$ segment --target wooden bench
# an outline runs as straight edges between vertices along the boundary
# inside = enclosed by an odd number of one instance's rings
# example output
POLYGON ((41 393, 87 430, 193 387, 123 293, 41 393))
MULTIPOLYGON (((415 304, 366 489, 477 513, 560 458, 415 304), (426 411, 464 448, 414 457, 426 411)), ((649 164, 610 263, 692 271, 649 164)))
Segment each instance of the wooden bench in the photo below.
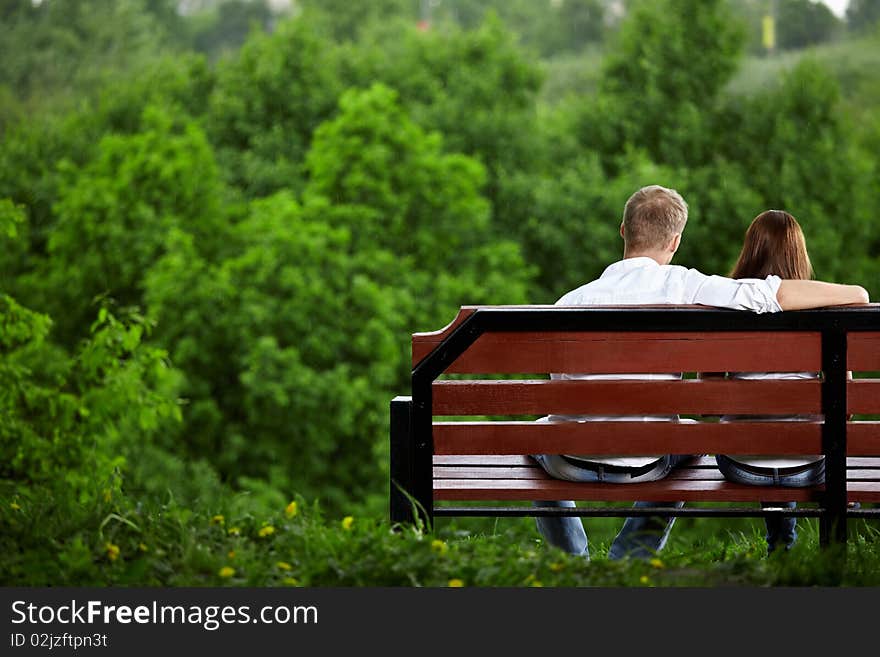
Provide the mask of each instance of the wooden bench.
POLYGON ((870 305, 762 315, 694 306, 612 307, 506 306, 463 307, 453 322, 439 331, 412 335, 412 395, 391 401, 391 517, 394 522, 414 521, 413 509, 430 523, 435 516, 536 516, 541 515, 636 516, 630 506, 534 507, 533 501, 564 500, 601 502, 664 501, 749 503, 753 504, 670 507, 663 512, 677 516, 760 516, 778 514, 819 517, 822 544, 845 541, 847 517, 876 517, 880 510, 869 503, 880 502, 880 422, 862 420, 858 416, 880 413, 880 380, 859 377, 880 370, 880 308, 870 305), (809 488, 758 487, 725 481, 711 457, 699 458, 659 481, 639 484, 576 483, 550 478, 528 455, 540 453, 597 454, 825 454, 826 484, 809 488), (753 372, 822 372, 819 380, 683 380, 549 380, 548 373, 638 373, 753 372), (693 415, 703 420, 693 424, 669 422, 533 422, 536 417, 550 414, 615 415, 693 415), (824 421, 720 423, 705 418, 728 413, 753 415, 816 414, 824 421), (798 509, 762 509, 758 501, 798 501, 798 509))

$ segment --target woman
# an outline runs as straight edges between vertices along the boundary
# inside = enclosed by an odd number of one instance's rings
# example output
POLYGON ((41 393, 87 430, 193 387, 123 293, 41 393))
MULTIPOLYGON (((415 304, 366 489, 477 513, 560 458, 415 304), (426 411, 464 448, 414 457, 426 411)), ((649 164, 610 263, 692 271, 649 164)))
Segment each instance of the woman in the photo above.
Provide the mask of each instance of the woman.
MULTIPOLYGON (((769 210, 757 216, 747 230, 742 250, 730 278, 764 278, 771 274, 786 279, 812 279, 813 271, 802 230, 793 215, 779 210, 769 210)), ((796 487, 813 486, 824 482, 825 468, 824 457, 820 455, 788 456, 746 455, 717 455, 716 459, 719 469, 727 480, 745 484, 796 487)), ((768 554, 781 545, 788 551, 797 539, 795 516, 766 516, 768 554)), ((789 379, 818 379, 818 372, 763 373, 757 372, 727 374, 730 378, 746 380, 789 379)), ((794 416, 722 416, 721 422, 750 421, 821 421, 821 416, 798 415, 794 416)), ((795 508, 795 502, 773 503, 764 502, 761 506, 795 508)))

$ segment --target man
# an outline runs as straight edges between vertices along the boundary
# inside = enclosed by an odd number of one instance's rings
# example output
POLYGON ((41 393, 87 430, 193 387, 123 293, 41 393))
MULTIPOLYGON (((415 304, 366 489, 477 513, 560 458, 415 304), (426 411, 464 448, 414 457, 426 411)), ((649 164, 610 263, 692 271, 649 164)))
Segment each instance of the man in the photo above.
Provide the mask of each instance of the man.
MULTIPOLYGON (((600 278, 568 292, 558 300, 556 305, 700 304, 762 313, 869 302, 868 295, 863 287, 806 280, 784 280, 772 275, 762 279, 736 280, 719 276, 708 276, 696 270, 669 264, 679 247, 688 215, 687 205, 677 191, 653 184, 639 190, 626 201, 620 232, 625 244, 623 259, 607 267, 600 278)), ((551 476, 572 481, 619 483, 636 483, 661 479, 677 464, 691 457, 686 455, 623 457, 551 454, 533 456, 551 476)), ((675 518, 659 516, 628 517, 608 552, 611 559, 626 557, 647 558, 660 550, 666 542, 675 518)), ((582 521, 576 517, 542 517, 537 519, 538 529, 548 542, 568 552, 589 558, 588 542, 582 521)), ((551 378, 638 378, 643 379, 680 378, 680 374, 628 375, 555 375, 551 378)), ((637 502, 636 508, 683 506, 683 502, 637 502)), ((615 420, 636 420, 684 421, 674 417, 616 417, 615 420)), ((549 416, 538 421, 609 419, 590 417, 549 416)), ((549 505, 573 507, 575 502, 561 501, 549 505)))

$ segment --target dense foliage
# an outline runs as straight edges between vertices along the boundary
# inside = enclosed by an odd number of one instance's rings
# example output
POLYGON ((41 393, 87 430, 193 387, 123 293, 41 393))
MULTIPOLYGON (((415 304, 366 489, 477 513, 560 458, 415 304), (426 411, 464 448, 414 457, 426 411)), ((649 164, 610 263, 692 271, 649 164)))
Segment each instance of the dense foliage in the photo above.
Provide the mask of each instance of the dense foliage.
MULTIPOLYGON (((322 502, 331 514, 386 512, 388 400, 408 389, 410 332, 440 328, 465 304, 548 303, 598 273, 620 253, 619 216, 625 199, 642 184, 659 183, 682 190, 692 213, 678 261, 714 273, 728 272, 750 219, 766 207, 784 207, 801 220, 819 276, 880 290, 880 239, 872 220, 879 204, 880 87, 868 69, 826 67, 821 58, 805 58, 765 84, 731 90, 750 40, 748 15, 727 0, 628 1, 622 18, 601 0, 489 2, 449 0, 427 17, 410 1, 306 2, 296 16, 274 15, 264 3, 217 2, 211 12, 181 17, 168 3, 120 2, 107 14, 100 0, 0 3, 0 526, 6 552, 2 580, 32 582, 29 556, 37 539, 57 532, 70 582, 183 583, 162 570, 178 557, 204 581, 214 581, 219 552, 239 549, 200 530, 173 538, 189 520, 224 513, 256 536, 295 495, 322 502), (604 49, 593 89, 545 103, 540 96, 555 56, 569 58, 600 43, 604 49), (185 555, 170 556, 174 539, 187 546, 185 555)), ((365 577, 303 569, 311 583, 381 583, 365 577)), ((418 563, 385 583, 437 583, 418 563)), ((241 583, 275 583, 284 573, 248 567, 241 583)), ((502 582, 516 584, 529 575, 525 565, 502 582)), ((409 550, 413 544, 388 538, 387 550, 409 550)), ((861 37, 858 48, 878 50, 877 38, 861 37)), ((871 2, 850 7, 868 22, 871 2)), ((259 558, 288 558, 258 547, 259 558)))

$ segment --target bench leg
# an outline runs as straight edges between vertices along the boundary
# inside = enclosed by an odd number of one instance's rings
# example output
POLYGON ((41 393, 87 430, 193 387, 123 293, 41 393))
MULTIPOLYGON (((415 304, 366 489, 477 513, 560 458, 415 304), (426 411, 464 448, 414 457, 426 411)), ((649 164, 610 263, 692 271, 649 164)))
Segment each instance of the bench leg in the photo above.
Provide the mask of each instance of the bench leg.
POLYGON ((414 522, 412 496, 414 487, 413 450, 413 440, 411 426, 412 397, 398 396, 390 402, 390 519, 392 523, 414 522))
POLYGON ((845 512, 842 514, 829 510, 824 513, 820 519, 820 545, 824 548, 834 545, 845 548, 847 541, 847 524, 845 512))

